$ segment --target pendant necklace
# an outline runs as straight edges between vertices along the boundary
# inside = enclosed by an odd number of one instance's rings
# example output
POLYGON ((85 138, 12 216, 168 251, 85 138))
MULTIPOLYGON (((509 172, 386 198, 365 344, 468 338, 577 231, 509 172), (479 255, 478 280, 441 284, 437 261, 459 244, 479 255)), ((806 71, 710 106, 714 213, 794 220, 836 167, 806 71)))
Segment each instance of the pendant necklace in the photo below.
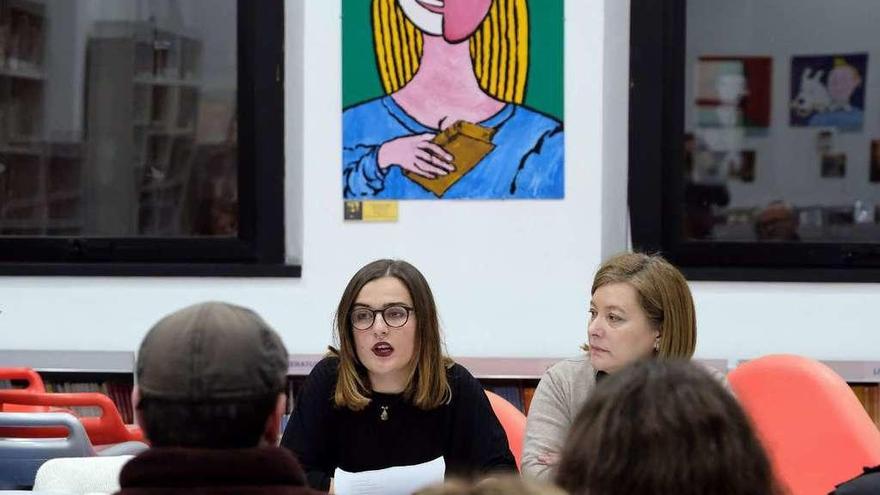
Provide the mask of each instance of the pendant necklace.
POLYGON ((380 406, 381 411, 380 416, 380 420, 385 421, 387 421, 389 417, 388 410, 388 406, 380 406))

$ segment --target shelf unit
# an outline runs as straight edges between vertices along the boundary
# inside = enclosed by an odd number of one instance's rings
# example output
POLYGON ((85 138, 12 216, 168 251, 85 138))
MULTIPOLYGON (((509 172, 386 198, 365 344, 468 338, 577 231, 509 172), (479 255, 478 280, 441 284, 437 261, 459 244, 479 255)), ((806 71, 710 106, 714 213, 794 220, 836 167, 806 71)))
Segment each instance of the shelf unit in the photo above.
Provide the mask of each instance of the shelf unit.
POLYGON ((80 188, 81 148, 78 144, 52 144, 45 141, 45 107, 46 77, 43 63, 47 24, 44 3, 30 0, 2 0, 0 4, 0 235, 61 235, 78 233, 83 225, 78 200, 80 188))
MULTIPOLYGON (((506 358, 500 357, 462 357, 454 359, 479 379, 494 380, 515 380, 532 379, 539 380, 545 371, 558 362, 566 358, 563 357, 506 358)), ((288 376, 307 376, 313 368, 324 356, 320 354, 291 354, 289 360, 288 376)), ((696 359, 701 363, 724 373, 728 372, 728 361, 723 359, 696 359)), ((876 378, 880 382, 880 375, 876 378)))
MULTIPOLYGON (((4 366, 21 366, 34 368, 43 375, 48 383, 94 383, 97 388, 103 382, 126 385, 129 393, 132 385, 135 356, 133 352, 123 351, 0 350, 0 362, 4 366)), ((520 393, 520 407, 527 409, 529 390, 535 387, 547 368, 564 358, 539 357, 527 358, 462 357, 455 360, 464 366, 488 388, 516 403, 516 397, 504 394, 520 393)), ((865 401, 877 400, 880 390, 880 361, 859 361, 829 360, 824 362, 852 386, 856 394, 880 427, 880 408, 865 401)), ((324 357, 320 354, 291 354, 289 358, 288 375, 288 390, 291 406, 296 394, 313 367, 324 357)), ((729 362, 724 359, 697 359, 703 364, 726 373, 729 362)), ((126 394, 122 394, 124 403, 117 404, 121 411, 131 408, 126 394)))
MULTIPOLYGON (((130 397, 133 386, 134 353, 119 351, 65 351, 1 350, 0 355, 0 363, 7 367, 29 367, 38 371, 42 377, 48 392, 99 392, 111 398, 120 413, 124 422, 131 424, 134 420, 130 397)), ((76 413, 86 416, 100 416, 100 409, 88 407, 75 407, 76 413)), ((0 383, 0 389, 11 385, 0 383)))
POLYGON ((184 201, 194 154, 201 84, 199 80, 202 44, 193 36, 157 28, 153 23, 137 21, 103 21, 97 23, 89 42, 88 85, 89 158, 90 176, 109 170, 116 178, 117 192, 95 191, 90 200, 97 204, 113 204, 122 208, 119 215, 100 230, 155 236, 175 236, 183 232, 184 201), (116 151, 112 156, 102 152, 110 143, 116 151))

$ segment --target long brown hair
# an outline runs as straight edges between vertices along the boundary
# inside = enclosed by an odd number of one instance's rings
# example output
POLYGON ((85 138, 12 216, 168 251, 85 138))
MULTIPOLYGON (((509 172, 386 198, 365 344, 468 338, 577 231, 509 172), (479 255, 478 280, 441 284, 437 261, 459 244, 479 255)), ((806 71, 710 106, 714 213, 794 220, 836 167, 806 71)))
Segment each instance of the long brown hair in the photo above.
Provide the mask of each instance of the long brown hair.
POLYGON ((604 262, 595 275, 591 290, 591 295, 604 285, 622 282, 631 285, 638 293, 640 307, 659 330, 660 345, 656 355, 661 358, 674 358, 691 359, 696 345, 696 319, 693 299, 686 280, 680 271, 658 254, 651 255, 640 253, 621 253, 604 262))
POLYGON ((351 321, 351 311, 359 293, 367 283, 382 277, 395 277, 405 285, 411 296, 416 317, 415 350, 411 360, 407 385, 403 393, 405 399, 421 409, 433 409, 449 401, 452 397, 445 370, 453 363, 444 353, 436 307, 432 292, 424 276, 411 264, 402 260, 380 259, 367 264, 352 277, 344 291, 337 309, 335 319, 335 336, 339 346, 338 350, 331 348, 331 353, 339 357, 339 367, 334 399, 335 405, 355 410, 361 410, 369 404, 371 392, 367 371, 358 358, 355 347, 351 321))
POLYGON ((645 360, 637 363, 608 377, 598 386, 576 418, 562 452, 556 482, 572 495, 630 495, 641 494, 670 495, 772 495, 781 493, 773 474, 766 454, 759 442, 747 417, 734 398, 708 372, 697 365, 683 360, 645 360))

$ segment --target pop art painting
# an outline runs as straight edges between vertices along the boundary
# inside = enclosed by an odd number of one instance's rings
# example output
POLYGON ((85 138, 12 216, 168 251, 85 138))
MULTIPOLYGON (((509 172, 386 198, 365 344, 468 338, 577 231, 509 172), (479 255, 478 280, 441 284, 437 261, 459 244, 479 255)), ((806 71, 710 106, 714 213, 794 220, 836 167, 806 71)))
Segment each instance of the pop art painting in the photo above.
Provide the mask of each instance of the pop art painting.
POLYGON ((862 129, 865 105, 865 82, 867 77, 868 55, 863 53, 820 56, 798 56, 792 58, 790 116, 790 124, 795 127, 833 127, 843 131, 858 131, 862 129))
POLYGON ((342 187, 344 199, 559 199, 564 197, 563 58, 563 0, 343 0, 343 140, 342 187))
POLYGON ((696 102, 698 126, 704 128, 744 127, 759 130, 766 130, 770 125, 771 115, 772 61, 771 57, 740 57, 704 56, 699 58, 696 69, 696 102))

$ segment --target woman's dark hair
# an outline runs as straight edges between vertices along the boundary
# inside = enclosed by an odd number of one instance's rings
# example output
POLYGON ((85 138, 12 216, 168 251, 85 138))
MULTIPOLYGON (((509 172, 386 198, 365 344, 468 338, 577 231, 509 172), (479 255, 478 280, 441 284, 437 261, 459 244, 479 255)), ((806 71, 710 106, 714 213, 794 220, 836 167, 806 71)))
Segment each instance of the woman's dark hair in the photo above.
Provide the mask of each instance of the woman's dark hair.
POLYGON ((731 394, 703 368, 685 361, 645 360, 605 378, 577 416, 561 456, 556 482, 572 495, 705 495, 771 495, 781 493, 774 479, 768 459, 745 414, 731 394))

